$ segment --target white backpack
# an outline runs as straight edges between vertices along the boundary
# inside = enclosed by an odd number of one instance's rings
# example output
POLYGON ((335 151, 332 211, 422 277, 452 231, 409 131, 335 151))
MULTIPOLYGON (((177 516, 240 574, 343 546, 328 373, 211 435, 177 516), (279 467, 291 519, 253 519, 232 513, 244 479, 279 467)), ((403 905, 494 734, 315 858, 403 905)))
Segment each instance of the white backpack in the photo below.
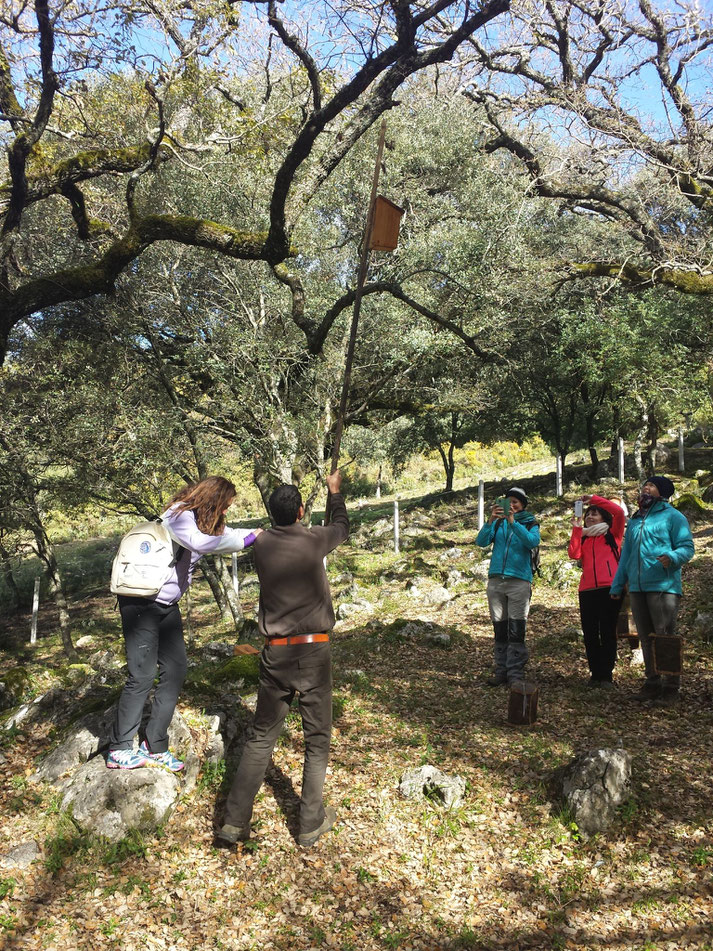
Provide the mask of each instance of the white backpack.
POLYGON ((123 536, 112 565, 110 588, 112 594, 150 598, 155 596, 170 577, 173 569, 184 550, 172 537, 160 519, 139 523, 123 536))

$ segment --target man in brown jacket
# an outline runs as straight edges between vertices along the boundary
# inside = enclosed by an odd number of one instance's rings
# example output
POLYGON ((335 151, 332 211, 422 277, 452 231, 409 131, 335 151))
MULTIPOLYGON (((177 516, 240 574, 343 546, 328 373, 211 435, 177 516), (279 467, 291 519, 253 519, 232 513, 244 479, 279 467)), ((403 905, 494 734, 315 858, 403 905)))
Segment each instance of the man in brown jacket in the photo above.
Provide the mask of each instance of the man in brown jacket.
POLYGON ((292 485, 281 485, 270 495, 269 506, 274 526, 257 537, 253 550, 260 587, 258 625, 265 642, 261 657, 256 714, 226 803, 225 822, 217 836, 231 843, 248 840, 254 800, 261 785, 275 744, 294 696, 298 694, 305 746, 298 843, 309 848, 332 826, 337 816, 334 808, 324 806, 322 795, 328 760, 332 717, 332 682, 329 634, 335 619, 323 558, 349 536, 349 521, 341 491, 341 475, 338 470, 326 479, 331 495, 331 521, 328 526, 308 528, 300 523, 305 511, 299 491, 292 485))

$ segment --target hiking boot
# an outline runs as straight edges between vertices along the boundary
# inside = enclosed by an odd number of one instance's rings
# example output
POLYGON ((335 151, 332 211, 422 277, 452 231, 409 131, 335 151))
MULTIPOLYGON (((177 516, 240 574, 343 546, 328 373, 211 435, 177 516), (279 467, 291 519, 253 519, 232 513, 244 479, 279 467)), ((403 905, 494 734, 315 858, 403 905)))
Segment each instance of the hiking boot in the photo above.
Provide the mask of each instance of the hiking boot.
POLYGON ((228 824, 224 824, 216 833, 216 837, 230 844, 235 844, 238 842, 243 842, 248 840, 250 836, 250 826, 245 827, 235 826, 228 824))
POLYGON ((310 847, 314 845, 322 835, 331 829, 336 819, 336 810, 330 806, 325 807, 325 817, 321 825, 313 831, 308 833, 302 833, 298 835, 298 844, 303 847, 310 847))
POLYGON ((134 769, 152 766, 153 764, 148 756, 139 747, 139 750, 127 749, 110 750, 107 757, 106 764, 107 768, 114 769, 134 769))
POLYGON ((148 765, 162 767, 172 772, 178 772, 184 769, 184 763, 176 757, 168 750, 161 753, 152 753, 148 750, 145 740, 139 747, 139 753, 143 754, 148 760, 148 765))
POLYGON ((660 696, 662 691, 660 685, 645 683, 639 692, 633 695, 632 699, 638 702, 643 702, 652 701, 656 699, 660 696))
POLYGON ((506 686, 508 681, 507 682, 507 677, 505 674, 501 675, 496 674, 488 678, 485 682, 486 686, 493 687, 506 686))
POLYGON ((659 696, 654 701, 654 705, 658 707, 663 707, 675 705, 679 698, 679 687, 667 685, 662 687, 659 696))

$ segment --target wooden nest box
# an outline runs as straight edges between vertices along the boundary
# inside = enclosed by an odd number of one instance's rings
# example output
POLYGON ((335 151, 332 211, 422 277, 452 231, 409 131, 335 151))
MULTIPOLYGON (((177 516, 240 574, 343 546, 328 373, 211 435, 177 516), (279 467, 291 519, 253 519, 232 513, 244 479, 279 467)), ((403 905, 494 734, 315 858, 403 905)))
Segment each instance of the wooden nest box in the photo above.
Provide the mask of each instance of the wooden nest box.
POLYGON ((373 222, 369 250, 391 251, 397 248, 400 223, 404 210, 386 198, 379 195, 376 199, 374 210, 373 222))
POLYGON ((654 661, 654 669, 657 674, 680 675, 682 671, 683 661, 683 637, 676 635, 656 635, 652 637, 654 661))

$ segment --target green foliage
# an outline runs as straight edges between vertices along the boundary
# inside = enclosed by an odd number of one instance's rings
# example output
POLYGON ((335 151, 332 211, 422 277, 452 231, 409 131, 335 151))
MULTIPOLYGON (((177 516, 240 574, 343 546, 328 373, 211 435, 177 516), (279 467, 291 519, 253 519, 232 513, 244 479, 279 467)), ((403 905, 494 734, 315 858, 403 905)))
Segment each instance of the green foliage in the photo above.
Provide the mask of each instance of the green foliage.
POLYGON ((8 706, 13 706, 19 703, 22 699, 26 692, 30 682, 30 675, 26 668, 21 666, 16 666, 2 673, 1 678, 8 696, 8 706))
POLYGON ((701 867, 705 867, 713 864, 713 847, 699 846, 693 850, 691 857, 691 862, 694 866, 701 867))
POLYGON ((197 783, 197 792, 201 794, 209 790, 218 790, 226 778, 226 764, 224 758, 216 762, 207 762, 203 764, 197 783))
POLYGON ((619 808, 619 813, 624 822, 630 822, 635 819, 639 811, 639 804, 637 800, 634 796, 630 796, 619 808))
POLYGON ((64 867, 68 859, 78 853, 86 852, 90 847, 90 838, 79 831, 69 816, 63 815, 58 819, 54 833, 45 840, 45 857, 44 861, 45 867, 52 877, 56 877, 64 867))
POLYGON ((11 877, 7 878, 0 878, 0 900, 11 897, 14 890, 17 885, 17 881, 14 878, 11 877))
POLYGON ((135 829, 131 829, 128 835, 117 842, 105 843, 101 850, 101 857, 104 864, 108 866, 120 865, 130 858, 137 856, 144 857, 147 849, 146 843, 141 833, 135 829))

